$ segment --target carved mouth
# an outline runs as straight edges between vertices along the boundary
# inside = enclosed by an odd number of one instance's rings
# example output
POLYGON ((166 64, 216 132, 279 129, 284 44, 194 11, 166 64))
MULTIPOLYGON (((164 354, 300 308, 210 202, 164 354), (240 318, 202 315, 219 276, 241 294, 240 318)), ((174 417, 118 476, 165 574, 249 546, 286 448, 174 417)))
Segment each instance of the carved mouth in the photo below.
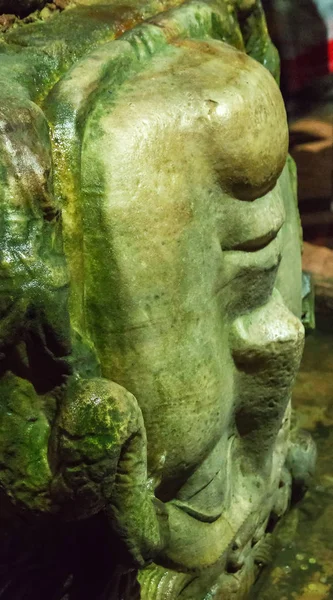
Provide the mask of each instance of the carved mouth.
POLYGON ((235 246, 230 250, 234 251, 238 251, 253 252, 259 251, 268 246, 277 236, 282 226, 282 222, 281 225, 277 228, 268 232, 265 234, 252 239, 247 240, 235 246))

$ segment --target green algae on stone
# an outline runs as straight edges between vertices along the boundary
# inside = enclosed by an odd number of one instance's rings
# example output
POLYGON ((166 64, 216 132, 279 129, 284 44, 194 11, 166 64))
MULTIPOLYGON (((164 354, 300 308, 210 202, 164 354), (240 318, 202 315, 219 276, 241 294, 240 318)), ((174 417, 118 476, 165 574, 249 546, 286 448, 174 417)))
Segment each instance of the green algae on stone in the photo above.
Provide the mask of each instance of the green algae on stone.
POLYGON ((42 22, 25 24, 2 35, 0 50, 1 154, 1 308, 0 335, 1 369, 0 393, 5 396, 4 409, 25 394, 24 406, 38 418, 23 432, 25 415, 4 410, 0 479, 4 500, 12 504, 9 514, 15 522, 17 511, 49 518, 54 526, 62 520, 86 520, 103 513, 115 546, 121 542, 131 569, 138 568, 143 600, 166 596, 194 600, 232 595, 238 600, 247 593, 260 566, 269 556, 270 542, 266 532, 271 517, 278 518, 287 510, 291 486, 290 459, 297 455, 297 442, 290 438, 290 392, 302 349, 300 239, 292 167, 287 160, 288 135, 285 111, 278 87, 278 61, 266 29, 260 2, 211 1, 103 3, 87 0, 42 22))

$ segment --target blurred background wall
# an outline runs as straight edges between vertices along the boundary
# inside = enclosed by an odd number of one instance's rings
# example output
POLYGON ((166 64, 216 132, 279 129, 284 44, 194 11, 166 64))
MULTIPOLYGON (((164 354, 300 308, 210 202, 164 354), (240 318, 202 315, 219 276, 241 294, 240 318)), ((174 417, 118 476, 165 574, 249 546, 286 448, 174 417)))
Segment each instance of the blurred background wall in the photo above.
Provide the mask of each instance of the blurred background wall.
POLYGON ((297 163, 299 179, 299 204, 301 212, 305 240, 333 248, 333 0, 263 0, 271 35, 280 52, 282 69, 281 74, 281 85, 287 107, 290 126, 290 150, 297 163))
POLYGON ((333 0, 263 0, 263 5, 266 12, 269 31, 281 55, 281 86, 287 108, 290 131, 290 152, 297 163, 298 171, 298 198, 304 236, 303 271, 311 273, 314 285, 317 327, 333 333, 333 0))

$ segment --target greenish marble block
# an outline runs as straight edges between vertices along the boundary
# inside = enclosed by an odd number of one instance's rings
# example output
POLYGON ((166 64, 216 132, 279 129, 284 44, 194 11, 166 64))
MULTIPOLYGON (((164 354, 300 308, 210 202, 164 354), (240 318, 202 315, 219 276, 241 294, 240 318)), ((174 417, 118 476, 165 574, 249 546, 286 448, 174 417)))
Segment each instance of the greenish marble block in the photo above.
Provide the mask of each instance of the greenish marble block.
MULTIPOLYGON (((95 515, 102 515, 114 546, 102 554, 110 564, 110 593, 102 598, 157 600, 237 600, 245 596, 268 552, 270 527, 288 508, 293 474, 302 472, 301 486, 313 463, 313 452, 297 443, 297 433, 290 434, 290 395, 304 345, 301 318, 301 244, 294 166, 287 154, 288 132, 285 111, 278 85, 279 61, 268 35, 260 1, 213 0, 130 2, 84 0, 43 22, 12 28, 0 38, 0 505, 4 531, 22 519, 53 530, 79 521, 83 528, 95 515), (121 558, 114 555, 117 546, 124 550, 121 558)), ((5 574, 0 599, 37 597, 15 593, 14 575, 5 574)), ((84 600, 85 596, 66 591, 64 582, 57 598, 84 600)))

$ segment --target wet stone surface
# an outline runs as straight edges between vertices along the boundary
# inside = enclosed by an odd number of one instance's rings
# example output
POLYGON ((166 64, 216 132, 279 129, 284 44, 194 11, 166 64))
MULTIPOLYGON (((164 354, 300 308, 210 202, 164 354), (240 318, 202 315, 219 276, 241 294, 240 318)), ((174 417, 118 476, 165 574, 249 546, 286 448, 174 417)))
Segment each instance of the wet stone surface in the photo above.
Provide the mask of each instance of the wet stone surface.
POLYGON ((318 454, 317 468, 314 480, 310 489, 302 500, 295 506, 276 529, 276 546, 274 554, 275 558, 270 567, 263 571, 254 588, 251 600, 331 600, 333 596, 333 407, 333 334, 317 333, 307 338, 305 351, 294 393, 294 406, 297 410, 300 424, 303 429, 310 431, 317 444, 318 454))

